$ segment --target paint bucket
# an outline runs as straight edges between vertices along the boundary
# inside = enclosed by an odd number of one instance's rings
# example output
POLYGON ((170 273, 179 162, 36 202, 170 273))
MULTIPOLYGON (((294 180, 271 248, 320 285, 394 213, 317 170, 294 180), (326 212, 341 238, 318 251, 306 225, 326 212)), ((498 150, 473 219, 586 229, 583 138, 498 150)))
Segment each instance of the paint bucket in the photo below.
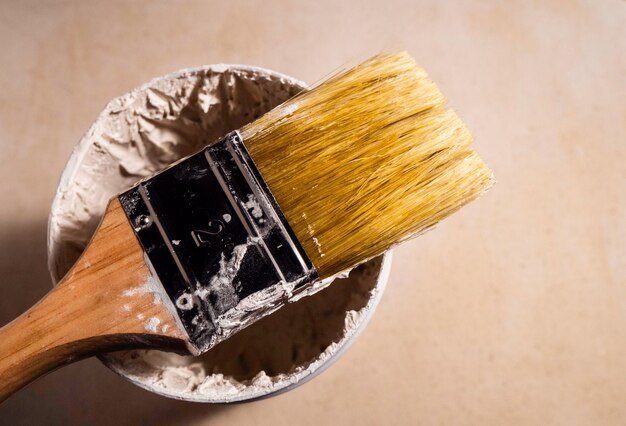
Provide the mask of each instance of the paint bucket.
MULTIPOLYGON (((179 159, 196 151, 218 137, 247 123, 306 88, 304 83, 279 73, 259 68, 236 65, 214 65, 185 70, 158 78, 109 102, 72 153, 63 173, 52 206, 48 230, 48 266, 55 284, 69 270, 91 238, 111 197, 179 159)), ((137 385, 161 395, 190 401, 219 403, 251 400, 278 394, 303 383, 320 373, 342 354, 365 327, 381 296, 388 278, 391 256, 390 251, 353 270, 349 276, 266 317, 199 357, 185 357, 153 350, 117 352, 99 356, 106 366, 137 385)))

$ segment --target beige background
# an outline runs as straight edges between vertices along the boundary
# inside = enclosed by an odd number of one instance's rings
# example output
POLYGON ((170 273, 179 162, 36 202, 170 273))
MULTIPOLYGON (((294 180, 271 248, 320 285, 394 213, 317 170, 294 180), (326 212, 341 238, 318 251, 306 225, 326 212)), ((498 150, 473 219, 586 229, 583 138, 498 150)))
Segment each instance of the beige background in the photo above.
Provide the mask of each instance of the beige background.
POLYGON ((1 424, 416 424, 495 425, 506 424, 617 425, 626 423, 626 2, 618 0, 574 1, 336 1, 33 1, 1 1, 0 12, 0 323, 7 322, 35 302, 50 286, 45 257, 46 220, 57 179, 72 148, 108 100, 152 78, 188 66, 220 62, 262 65, 313 82, 345 63, 353 63, 383 49, 406 49, 431 73, 475 135, 479 151, 494 170, 499 183, 492 191, 429 234, 398 248, 387 293, 366 332, 337 364, 312 382, 277 398, 245 405, 217 406, 182 403, 150 394, 122 380, 94 360, 87 360, 49 375, 0 406, 1 424))

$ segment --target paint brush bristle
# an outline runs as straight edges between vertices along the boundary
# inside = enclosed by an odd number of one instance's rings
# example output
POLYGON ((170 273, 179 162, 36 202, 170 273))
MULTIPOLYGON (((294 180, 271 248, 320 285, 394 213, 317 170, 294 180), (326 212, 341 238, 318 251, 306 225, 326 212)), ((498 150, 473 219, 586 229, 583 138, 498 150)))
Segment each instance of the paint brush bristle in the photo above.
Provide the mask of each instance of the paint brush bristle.
POLYGON ((472 137, 456 114, 445 106, 445 98, 436 86, 407 53, 378 55, 355 67, 333 77, 307 92, 303 92, 240 130, 246 146, 300 242, 322 278, 335 274, 381 253, 397 243, 429 228, 484 192, 492 183, 492 174, 472 147, 472 137))

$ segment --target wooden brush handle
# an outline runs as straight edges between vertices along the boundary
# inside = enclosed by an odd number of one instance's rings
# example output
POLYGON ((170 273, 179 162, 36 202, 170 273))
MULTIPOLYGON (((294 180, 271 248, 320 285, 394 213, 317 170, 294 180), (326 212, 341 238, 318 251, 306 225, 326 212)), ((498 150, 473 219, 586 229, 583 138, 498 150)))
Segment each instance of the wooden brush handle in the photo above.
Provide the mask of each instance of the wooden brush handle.
POLYGON ((0 329, 0 402, 38 377, 61 366, 100 352, 145 347, 153 347, 184 352, 186 348, 186 339, 180 331, 175 320, 155 293, 149 290, 150 271, 144 262, 144 255, 118 200, 114 198, 109 205, 102 222, 89 246, 66 277, 36 305, 11 323, 0 329))

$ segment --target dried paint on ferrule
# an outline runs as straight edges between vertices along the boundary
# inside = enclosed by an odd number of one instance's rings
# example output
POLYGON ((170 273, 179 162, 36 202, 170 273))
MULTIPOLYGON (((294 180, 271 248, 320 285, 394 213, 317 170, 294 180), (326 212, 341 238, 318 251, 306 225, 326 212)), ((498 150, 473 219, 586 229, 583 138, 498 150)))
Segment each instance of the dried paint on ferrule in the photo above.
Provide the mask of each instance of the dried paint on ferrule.
POLYGON ((317 278, 315 269, 296 238, 250 157, 238 133, 232 132, 215 143, 123 193, 119 198, 152 267, 173 303, 174 308, 193 344, 201 351, 205 351, 254 320, 276 309, 303 286, 317 278), (263 294, 256 306, 246 302, 245 310, 237 308, 248 296, 263 294))

